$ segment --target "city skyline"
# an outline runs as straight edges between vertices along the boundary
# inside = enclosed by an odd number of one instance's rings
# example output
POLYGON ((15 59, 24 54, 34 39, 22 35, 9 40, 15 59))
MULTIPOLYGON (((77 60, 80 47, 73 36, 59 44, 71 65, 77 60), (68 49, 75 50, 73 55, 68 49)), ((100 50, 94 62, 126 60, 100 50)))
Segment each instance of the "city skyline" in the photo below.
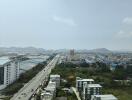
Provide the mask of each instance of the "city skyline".
POLYGON ((109 1, 103 0, 100 1, 96 0, 83 0, 85 1, 77 0, 43 0, 24 0, 20 1, 16 0, 5 0, 0 2, 0 14, 1 12, 0 21, 0 47, 13 47, 11 46, 20 47, 27 47, 31 46, 40 48, 49 49, 64 49, 62 48, 71 49, 71 48, 78 49, 85 49, 106 48, 112 50, 132 50, 131 44, 132 42, 132 15, 131 11, 132 9, 131 5, 132 1, 130 0, 121 1, 119 0, 113 0, 109 1))

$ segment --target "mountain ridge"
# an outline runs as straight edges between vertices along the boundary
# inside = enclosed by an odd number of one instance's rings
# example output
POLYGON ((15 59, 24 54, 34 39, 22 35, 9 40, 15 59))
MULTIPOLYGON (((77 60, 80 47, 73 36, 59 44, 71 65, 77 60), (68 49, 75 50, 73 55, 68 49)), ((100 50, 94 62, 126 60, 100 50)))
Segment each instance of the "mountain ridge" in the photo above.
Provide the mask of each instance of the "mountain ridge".
MULTIPOLYGON (((64 52, 69 52, 70 49, 63 49, 51 50, 47 50, 42 48, 30 47, 32 46, 28 47, 0 47, 0 53, 42 53, 47 51, 51 51, 64 52)), ((75 48, 75 51, 84 52, 99 53, 110 53, 114 52, 117 53, 115 52, 119 53, 117 52, 121 53, 123 52, 123 53, 127 52, 125 53, 132 53, 132 51, 129 50, 129 51, 122 50, 124 51, 120 50, 110 50, 106 48, 98 48, 94 49, 89 49, 91 50, 86 49, 76 50, 75 48)))

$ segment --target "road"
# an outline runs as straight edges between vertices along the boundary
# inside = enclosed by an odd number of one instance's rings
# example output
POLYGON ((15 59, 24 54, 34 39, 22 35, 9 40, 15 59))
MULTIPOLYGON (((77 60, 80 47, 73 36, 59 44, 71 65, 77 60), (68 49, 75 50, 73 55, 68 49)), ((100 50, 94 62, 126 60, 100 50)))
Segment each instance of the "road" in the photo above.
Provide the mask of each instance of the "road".
POLYGON ((58 55, 55 57, 54 58, 41 72, 40 72, 31 80, 26 84, 25 83, 24 87, 19 90, 10 100, 29 100, 30 97, 34 94, 36 90, 43 82, 48 76, 51 72, 51 71, 55 66, 59 58, 59 55, 58 55))
POLYGON ((72 89, 74 92, 78 100, 82 100, 81 99, 78 92, 77 91, 75 87, 72 87, 72 89))

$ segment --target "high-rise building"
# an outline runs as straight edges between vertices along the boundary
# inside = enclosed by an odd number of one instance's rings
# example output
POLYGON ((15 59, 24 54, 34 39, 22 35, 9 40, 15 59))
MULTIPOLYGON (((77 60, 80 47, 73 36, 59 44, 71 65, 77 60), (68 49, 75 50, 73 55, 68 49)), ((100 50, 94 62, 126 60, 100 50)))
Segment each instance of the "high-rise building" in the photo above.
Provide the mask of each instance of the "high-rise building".
POLYGON ((56 82, 56 87, 59 87, 60 85, 60 75, 50 75, 50 81, 55 82, 56 82))
POLYGON ((86 82, 84 83, 83 84, 83 100, 91 100, 91 96, 94 95, 100 95, 101 94, 101 90, 102 86, 99 84, 87 84, 86 82))
POLYGON ((75 54, 75 53, 74 49, 71 49, 70 52, 70 56, 74 56, 75 54))
POLYGON ((83 90, 83 83, 92 84, 94 83, 94 80, 92 79, 83 79, 79 77, 76 77, 76 87, 79 93, 81 93, 83 90))
POLYGON ((19 73, 19 64, 17 60, 9 60, 8 57, 0 57, 0 90, 5 88, 7 86, 12 83, 17 79, 18 79, 20 74, 19 73))
POLYGON ((44 90, 41 94, 41 100, 54 100, 54 99, 56 96, 56 90, 60 85, 60 75, 50 75, 50 80, 46 88, 44 88, 44 90))
POLYGON ((56 95, 56 82, 54 82, 50 81, 48 85, 41 94, 41 100, 53 100, 56 95))

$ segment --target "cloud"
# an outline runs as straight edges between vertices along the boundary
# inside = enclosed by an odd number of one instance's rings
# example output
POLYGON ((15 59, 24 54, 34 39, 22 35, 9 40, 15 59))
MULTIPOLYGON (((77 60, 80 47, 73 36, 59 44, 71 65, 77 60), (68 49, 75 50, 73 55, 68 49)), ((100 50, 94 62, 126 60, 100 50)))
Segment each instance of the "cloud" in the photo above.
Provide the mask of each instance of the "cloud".
POLYGON ((58 22, 69 25, 70 26, 77 26, 77 25, 74 21, 73 19, 67 18, 56 16, 54 16, 53 19, 54 21, 58 22))
POLYGON ((116 37, 119 38, 131 38, 132 36, 132 31, 126 31, 120 30, 117 34, 116 32, 116 37))
POLYGON ((122 22, 123 23, 122 26, 121 30, 115 34, 115 37, 118 38, 132 38, 132 28, 131 30, 132 24, 132 17, 127 17, 123 19, 122 22))
POLYGON ((125 24, 132 24, 132 17, 128 17, 124 18, 122 22, 125 24))

